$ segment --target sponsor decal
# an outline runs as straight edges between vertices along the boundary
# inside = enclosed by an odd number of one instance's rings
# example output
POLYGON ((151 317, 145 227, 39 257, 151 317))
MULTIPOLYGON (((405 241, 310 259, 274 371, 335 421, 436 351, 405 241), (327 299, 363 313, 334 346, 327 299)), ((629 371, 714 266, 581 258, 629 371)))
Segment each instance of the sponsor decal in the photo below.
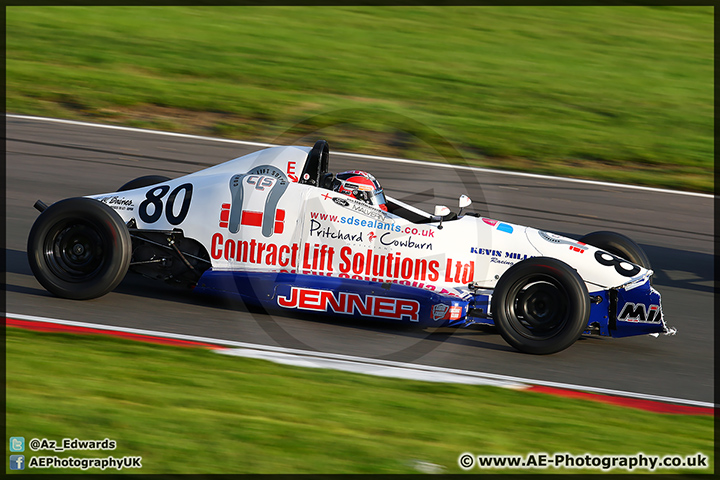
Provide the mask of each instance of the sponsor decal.
MULTIPOLYGON (((243 210, 240 219, 240 225, 247 226, 262 227, 264 212, 257 211, 243 210)), ((275 213, 275 219, 273 233, 281 234, 284 230, 285 209, 277 209, 275 213)), ((229 221, 231 209, 231 204, 226 203, 221 205, 221 211, 219 225, 220 228, 229 228, 229 221)))
POLYGON ((303 251, 302 268, 307 269, 308 273, 320 270, 332 271, 333 260, 338 259, 339 277, 377 281, 384 281, 388 279, 397 279, 434 282, 441 279, 447 283, 465 284, 474 280, 474 261, 465 262, 448 258, 445 263, 444 273, 440 260, 406 257, 399 253, 376 254, 370 247, 364 251, 356 251, 346 245, 336 252, 334 247, 329 247, 323 244, 311 246, 307 244, 303 251), (339 257, 333 257, 338 252, 339 257))
POLYGON ((333 202, 343 207, 351 210, 362 215, 377 219, 381 221, 386 219, 386 213, 379 209, 371 206, 364 202, 345 196, 335 197, 326 193, 321 196, 326 200, 332 197, 333 202))
POLYGON ((307 242, 303 251, 302 268, 307 270, 302 273, 333 272, 333 260, 335 253, 335 248, 324 244, 316 244, 311 247, 307 242))
POLYGON ((577 247, 584 251, 588 248, 585 243, 581 243, 571 239, 569 239, 553 233, 544 231, 538 231, 539 236, 543 239, 550 243, 562 245, 568 245, 572 247, 577 247))
POLYGON ((505 252, 505 258, 507 258, 517 260, 522 260, 526 259, 530 256, 529 255, 515 252, 505 252))
MULTIPOLYGON (((479 255, 486 255, 494 258, 490 261, 497 260, 503 258, 506 260, 515 260, 517 261, 526 259, 532 257, 532 255, 525 254, 521 253, 475 247, 471 247, 469 252, 479 255)), ((493 263, 508 263, 512 264, 516 262, 510 262, 496 261, 493 263)))
POLYGON ((283 171, 271 165, 262 165, 254 168, 244 174, 237 174, 232 176, 229 184, 231 199, 229 214, 225 214, 227 204, 223 204, 221 210, 220 227, 227 223, 227 227, 231 233, 237 233, 241 225, 248 226, 261 227, 263 236, 269 237, 276 233, 282 233, 284 229, 283 225, 285 214, 283 210, 277 209, 278 202, 287 189, 288 179, 283 171), (247 206, 252 202, 254 207, 247 206))
POLYGON ((462 306, 454 305, 450 307, 449 316, 448 320, 457 320, 461 318, 463 309, 462 306))
POLYGON ((341 229, 337 231, 330 226, 325 226, 319 221, 312 219, 311 221, 309 234, 312 236, 355 242, 363 242, 363 232, 355 233, 343 233, 341 229))
POLYGON ((229 224, 229 219, 231 207, 231 204, 227 203, 221 204, 221 210, 219 224, 219 228, 228 228, 229 224))
POLYGON ((550 243, 561 245, 568 245, 570 250, 577 253, 583 253, 589 249, 586 243, 581 242, 570 239, 565 238, 550 232, 538 231, 539 236, 550 243))
POLYGON ((508 260, 501 259, 501 258, 494 257, 490 259, 490 263, 494 263, 510 265, 514 265, 516 262, 508 260))
POLYGON ((445 304, 437 304, 432 307, 432 317, 434 321, 437 321, 445 318, 445 316, 448 312, 450 307, 445 304))
POLYGON ((448 258, 446 262, 445 276, 444 280, 447 282, 460 283, 466 284, 474 280, 474 261, 472 261, 465 263, 461 261, 453 261, 452 259, 448 258))
POLYGON ((114 196, 110 196, 99 199, 101 202, 106 204, 116 209, 123 210, 133 210, 133 200, 115 195, 114 196))
POLYGON ((566 244, 573 245, 576 243, 570 241, 555 234, 548 232, 542 231, 538 231, 539 236, 543 239, 551 243, 560 244, 566 244))
POLYGON ((424 229, 420 229, 413 227, 407 226, 403 231, 407 234, 417 235, 430 238, 434 238, 435 229, 430 228, 424 229))
POLYGON ((268 242, 259 242, 255 239, 247 240, 235 240, 230 238, 225 239, 222 233, 217 232, 212 236, 210 252, 211 257, 216 260, 224 259, 228 261, 234 261, 252 264, 285 267, 297 267, 297 262, 299 246, 298 244, 287 245, 268 242))
POLYGON ((652 304, 648 307, 642 303, 638 303, 626 302, 618 316, 618 320, 629 322, 648 323, 660 323, 662 316, 660 305, 652 304))
POLYGON ((577 242, 577 245, 571 245, 570 244, 569 249, 574 252, 581 253, 581 254, 588 250, 587 244, 586 244, 582 242, 577 242))
POLYGON ((368 295, 363 296, 359 294, 342 292, 336 294, 331 291, 299 287, 291 287, 290 296, 277 296, 277 303, 280 307, 323 312, 331 311, 338 314, 352 315, 356 313, 365 316, 370 316, 395 320, 401 320, 405 319, 415 322, 419 321, 420 303, 414 300, 368 295))
POLYGON ((212 235, 210 243, 210 255, 212 259, 266 266, 297 269, 306 274, 330 275, 334 276, 380 282, 400 280, 411 282, 404 284, 435 290, 433 285, 423 286, 422 282, 444 282, 454 284, 466 284, 474 280, 475 261, 469 262, 447 258, 443 264, 440 260, 424 258, 411 258, 399 252, 380 254, 374 252, 372 248, 356 250, 349 246, 338 248, 323 243, 287 244, 279 244, 254 240, 239 240, 224 237, 222 233, 218 232, 212 235))
POLYGON ((293 183, 297 183, 299 180, 299 178, 296 173, 297 162, 293 161, 288 161, 286 169, 287 175, 287 176, 293 183))
POLYGON ((373 207, 363 202, 350 198, 346 199, 349 201, 349 207, 345 207, 355 212, 368 217, 374 218, 381 221, 385 219, 385 214, 382 210, 373 207))
POLYGON ((459 320, 462 316, 463 307, 456 305, 449 306, 445 304, 435 304, 432 309, 432 317, 434 321, 443 320, 459 320))
POLYGON ((440 261, 434 260, 405 258, 399 253, 381 255, 373 254, 372 249, 361 252, 354 252, 350 246, 343 247, 339 253, 334 247, 323 244, 278 244, 270 242, 258 242, 255 238, 248 241, 227 238, 220 232, 216 232, 211 239, 210 255, 213 260, 234 262, 275 268, 280 271, 288 271, 296 273, 333 276, 377 282, 386 282, 406 285, 456 297, 464 298, 459 292, 429 282, 443 281, 459 284, 466 284, 473 280, 474 270, 474 262, 464 262, 447 259, 444 272, 440 261))
MULTIPOLYGON (((340 257, 339 269, 342 274, 351 275, 355 278, 363 278, 362 275, 373 278, 393 278, 424 281, 438 281, 441 277, 441 265, 440 261, 432 259, 403 257, 402 253, 375 254, 372 249, 368 249, 364 252, 355 252, 348 246, 340 248, 340 257)), ((464 262, 448 258, 446 262, 443 280, 449 283, 468 283, 474 279, 474 261, 464 262)))
POLYGON ((310 212, 310 218, 313 219, 333 222, 351 226, 358 226, 374 228, 378 230, 383 230, 401 232, 401 227, 392 223, 386 223, 381 221, 364 219, 358 218, 353 216, 349 217, 341 216, 318 212, 310 212))
POLYGON ((497 230, 507 233, 513 233, 513 227, 508 224, 500 222, 496 220, 486 218, 482 218, 483 222, 488 225, 496 227, 497 230))
POLYGON ((406 257, 399 253, 376 254, 369 248, 363 252, 354 251, 351 247, 345 246, 340 249, 339 268, 341 274, 365 276, 379 279, 384 278, 393 278, 424 281, 438 281, 441 277, 440 273, 441 265, 439 260, 417 259, 406 257))
POLYGON ((387 246, 404 247, 418 249, 432 250, 433 244, 425 242, 420 243, 413 241, 411 236, 406 240, 402 240, 392 239, 388 237, 392 233, 388 232, 380 236, 380 243, 387 246))
POLYGON ((387 279, 397 279, 434 282, 442 279, 446 283, 466 284, 474 280, 474 261, 466 262, 458 261, 448 258, 445 263, 445 269, 443 273, 441 261, 431 259, 413 258, 403 257, 401 253, 375 254, 370 248, 365 252, 355 252, 349 247, 340 248, 339 276, 345 278, 361 279, 373 281, 383 281, 387 279))
POLYGON ((348 217, 319 212, 310 212, 310 218, 313 219, 326 221, 353 226, 369 227, 378 230, 388 231, 430 238, 435 238, 435 228, 431 227, 427 228, 418 228, 414 226, 407 226, 403 228, 395 223, 388 223, 376 220, 363 219, 352 216, 348 217))
POLYGON ((487 249, 483 248, 471 247, 469 252, 479 255, 485 255, 497 257, 501 257, 502 255, 502 251, 500 250, 495 250, 487 249))

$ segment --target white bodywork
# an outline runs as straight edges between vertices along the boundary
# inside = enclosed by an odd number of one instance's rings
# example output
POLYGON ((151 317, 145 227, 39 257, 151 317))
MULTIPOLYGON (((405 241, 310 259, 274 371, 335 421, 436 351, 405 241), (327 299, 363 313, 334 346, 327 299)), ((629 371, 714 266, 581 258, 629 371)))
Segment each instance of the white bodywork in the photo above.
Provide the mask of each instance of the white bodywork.
MULTIPOLYGON (((596 248, 571 239, 523 226, 467 215, 455 220, 431 221, 416 223, 393 213, 385 212, 338 193, 297 182, 311 148, 303 147, 274 147, 250 154, 192 174, 152 186, 122 192, 88 196, 110 205, 128 223, 132 218, 140 230, 182 230, 185 237, 195 239, 205 247, 215 270, 281 271, 403 283, 445 293, 460 290, 472 281, 482 288, 493 288, 500 277, 509 267, 525 258, 547 256, 562 260, 577 270, 590 292, 645 281, 653 272, 626 262, 618 263, 608 254, 599 262, 596 248)), ((416 211, 412 207, 390 199, 392 203, 416 211)))

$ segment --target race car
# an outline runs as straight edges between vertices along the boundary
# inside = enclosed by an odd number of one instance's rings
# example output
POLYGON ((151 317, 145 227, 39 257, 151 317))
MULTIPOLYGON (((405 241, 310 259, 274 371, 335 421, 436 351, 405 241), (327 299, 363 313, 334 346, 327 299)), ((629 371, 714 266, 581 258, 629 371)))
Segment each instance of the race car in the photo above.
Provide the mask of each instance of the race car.
POLYGON ((525 353, 550 354, 571 346, 583 333, 615 337, 675 332, 665 324, 660 295, 653 287, 651 264, 642 249, 629 238, 613 232, 595 232, 576 240, 553 233, 492 219, 467 211, 472 201, 462 194, 456 212, 439 205, 431 214, 385 194, 375 176, 359 170, 333 174, 329 168, 328 142, 320 140, 313 147, 283 146, 264 149, 176 179, 150 175, 132 180, 114 192, 60 200, 48 207, 40 200, 34 205, 41 211, 28 236, 28 258, 35 277, 50 293, 73 300, 99 297, 113 290, 130 271, 206 293, 231 296, 266 309, 309 311, 324 315, 357 317, 435 327, 466 327, 473 324, 494 325, 508 344, 525 353))

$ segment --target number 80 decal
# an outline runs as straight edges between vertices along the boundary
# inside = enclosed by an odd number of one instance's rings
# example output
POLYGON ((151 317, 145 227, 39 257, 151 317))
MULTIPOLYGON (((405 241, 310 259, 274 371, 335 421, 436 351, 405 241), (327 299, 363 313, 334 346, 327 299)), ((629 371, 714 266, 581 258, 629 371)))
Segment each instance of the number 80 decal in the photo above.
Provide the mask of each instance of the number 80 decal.
MULTIPOLYGON (((185 183, 175 188, 169 195, 165 204, 165 215, 168 222, 172 225, 178 225, 184 221, 188 213, 190 205, 193 190, 193 186, 189 183, 185 183), (182 204, 180 210, 176 216, 174 213, 174 206, 177 195, 184 190, 184 194, 182 204)), ((142 221, 146 223, 153 223, 159 220, 162 214, 163 208, 163 204, 162 200, 171 188, 167 185, 162 185, 151 189, 146 192, 146 197, 139 207, 139 216, 142 221), (151 204, 153 208, 152 214, 148 213, 148 208, 151 204)))

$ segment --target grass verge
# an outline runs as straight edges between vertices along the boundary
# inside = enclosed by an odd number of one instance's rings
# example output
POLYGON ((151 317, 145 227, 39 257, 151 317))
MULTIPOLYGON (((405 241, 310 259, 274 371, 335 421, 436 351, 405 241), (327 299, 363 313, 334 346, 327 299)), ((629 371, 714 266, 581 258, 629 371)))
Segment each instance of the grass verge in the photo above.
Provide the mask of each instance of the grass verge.
POLYGON ((710 457, 710 468, 695 473, 713 472, 713 418, 656 414, 589 402, 497 388, 397 380, 332 371, 282 366, 264 361, 218 355, 206 350, 152 345, 105 337, 33 332, 6 328, 7 400, 7 435, 60 440, 64 438, 116 440, 117 448, 111 452, 25 452, 28 463, 30 456, 39 454, 77 457, 142 456, 142 473, 413 473, 418 461, 444 466, 445 473, 462 473, 456 462, 461 453, 526 455, 531 452, 594 454, 692 455, 701 452, 710 457))
POLYGON ((9 112, 51 116, 289 144, 304 136, 326 137, 333 148, 385 155, 464 162, 482 166, 703 191, 712 191, 714 156, 714 52, 712 7, 312 7, 10 7, 6 9, 6 108, 9 112), (448 140, 458 151, 427 147, 437 136, 448 140))

